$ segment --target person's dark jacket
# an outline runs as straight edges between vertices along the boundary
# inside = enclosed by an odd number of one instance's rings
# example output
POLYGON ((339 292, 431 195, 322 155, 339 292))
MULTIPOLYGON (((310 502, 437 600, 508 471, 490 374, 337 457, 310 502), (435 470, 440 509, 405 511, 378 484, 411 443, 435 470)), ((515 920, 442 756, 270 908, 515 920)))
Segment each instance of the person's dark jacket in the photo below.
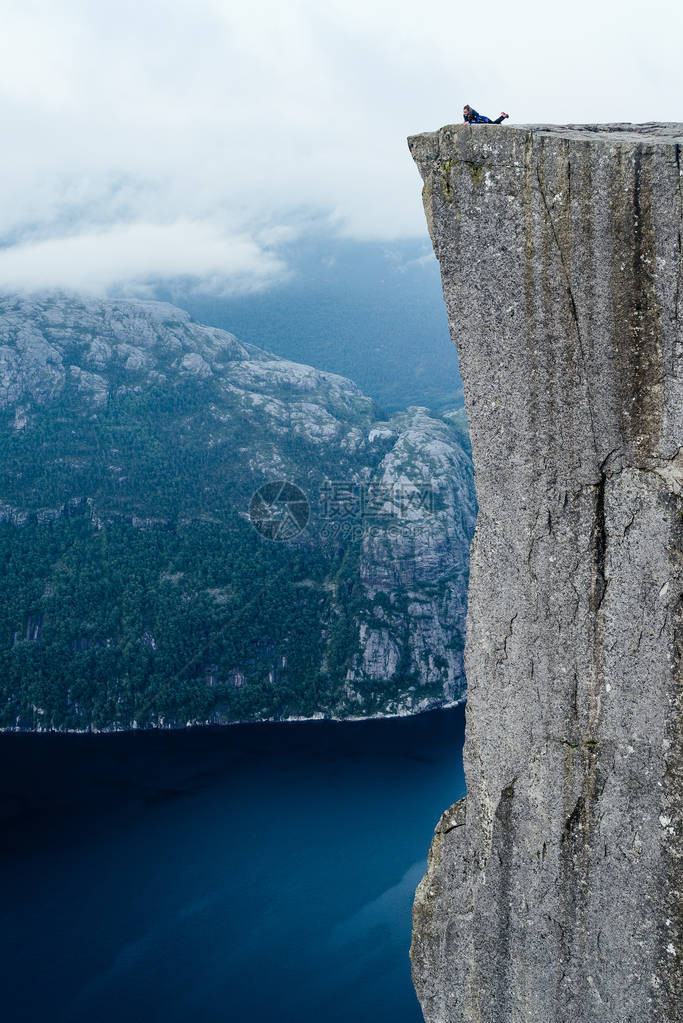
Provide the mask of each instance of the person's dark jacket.
POLYGON ((463 119, 465 123, 493 123, 487 116, 481 115, 475 110, 471 107, 471 114, 469 118, 463 115, 463 119))

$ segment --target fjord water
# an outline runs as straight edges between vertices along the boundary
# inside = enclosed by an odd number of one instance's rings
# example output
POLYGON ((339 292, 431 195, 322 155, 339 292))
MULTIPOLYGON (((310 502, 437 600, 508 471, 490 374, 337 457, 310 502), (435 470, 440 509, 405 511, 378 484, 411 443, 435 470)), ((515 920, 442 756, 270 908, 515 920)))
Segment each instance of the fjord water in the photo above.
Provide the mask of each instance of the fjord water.
POLYGON ((419 1023, 422 1017, 409 977, 410 911, 415 887, 424 870, 427 847, 440 812, 465 792, 462 760, 465 710, 461 707, 411 718, 362 722, 313 722, 106 735, 0 735, 3 835, 0 969, 5 1021, 165 1021, 235 1021, 297 1023, 419 1023))

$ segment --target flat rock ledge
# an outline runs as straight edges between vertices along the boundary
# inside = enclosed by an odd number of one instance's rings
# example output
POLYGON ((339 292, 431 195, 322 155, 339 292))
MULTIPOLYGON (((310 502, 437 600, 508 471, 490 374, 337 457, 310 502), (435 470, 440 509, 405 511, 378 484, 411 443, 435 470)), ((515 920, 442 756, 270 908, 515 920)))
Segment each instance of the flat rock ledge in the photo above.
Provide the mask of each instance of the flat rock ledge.
POLYGON ((425 212, 441 271, 451 333, 458 348, 473 448, 480 512, 472 548, 466 662, 469 689, 465 757, 468 796, 441 817, 415 901, 412 957, 414 981, 427 1023, 675 1023, 681 1014, 681 587, 681 488, 683 484, 681 356, 683 324, 681 124, 450 126, 408 140, 422 178, 425 212))

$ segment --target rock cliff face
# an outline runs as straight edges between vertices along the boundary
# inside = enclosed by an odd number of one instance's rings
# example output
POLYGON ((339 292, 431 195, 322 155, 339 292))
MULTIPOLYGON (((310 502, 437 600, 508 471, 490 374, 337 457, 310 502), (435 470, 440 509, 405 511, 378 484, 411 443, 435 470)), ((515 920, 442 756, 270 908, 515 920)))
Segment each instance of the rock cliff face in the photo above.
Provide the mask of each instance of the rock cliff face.
POLYGON ((468 795, 440 820, 414 907, 413 975, 427 1022, 519 1023, 665 1021, 680 1019, 679 880, 681 764, 680 733, 681 453, 683 401, 679 368, 683 325, 681 124, 568 127, 453 126, 408 140, 424 182, 424 202, 465 387, 480 510, 473 547, 465 660, 469 691, 465 759, 468 795))

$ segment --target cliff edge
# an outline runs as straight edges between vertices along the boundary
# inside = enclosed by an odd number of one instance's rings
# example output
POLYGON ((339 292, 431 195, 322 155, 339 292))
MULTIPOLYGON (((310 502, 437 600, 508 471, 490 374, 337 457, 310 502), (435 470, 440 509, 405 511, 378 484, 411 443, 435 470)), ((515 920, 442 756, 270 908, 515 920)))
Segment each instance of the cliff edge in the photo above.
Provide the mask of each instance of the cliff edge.
POLYGON ((683 339, 681 124, 582 126, 449 126, 408 140, 423 180, 425 212, 441 272, 452 337, 457 344, 473 447, 479 515, 471 557, 466 665, 469 688, 465 756, 468 797, 443 814, 432 843, 427 874, 416 892, 412 957, 414 980, 427 1023, 672 1022, 680 1017, 680 701, 681 504, 683 419, 680 356, 683 339))

